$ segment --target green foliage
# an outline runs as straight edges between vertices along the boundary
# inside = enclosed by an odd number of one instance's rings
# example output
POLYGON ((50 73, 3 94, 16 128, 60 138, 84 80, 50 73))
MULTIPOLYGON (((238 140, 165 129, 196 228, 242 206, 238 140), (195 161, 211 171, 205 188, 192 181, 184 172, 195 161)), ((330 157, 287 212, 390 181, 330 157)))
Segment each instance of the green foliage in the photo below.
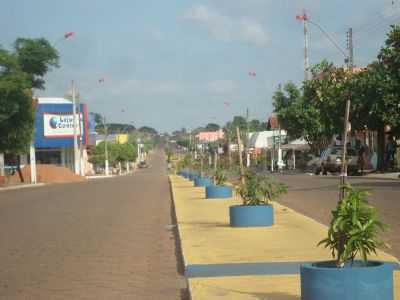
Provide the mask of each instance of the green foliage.
POLYGON ((190 169, 192 167, 193 163, 192 157, 189 153, 185 155, 183 159, 180 160, 177 164, 177 170, 178 172, 185 169, 190 169))
POLYGON ((43 77, 50 68, 58 65, 58 56, 56 51, 45 39, 18 39, 15 43, 15 51, 11 52, 0 47, 0 152, 11 153, 15 154, 20 153, 26 153, 32 140, 34 125, 34 101, 32 98, 32 88, 43 88, 44 84, 43 77))
MULTIPOLYGON (((109 162, 112 166, 119 162, 135 161, 137 157, 137 150, 136 145, 127 143, 125 144, 117 144, 107 143, 108 156, 109 162)), ((102 142, 97 145, 93 154, 90 158, 90 162, 96 164, 100 165, 104 165, 105 159, 105 144, 106 143, 102 142)))
MULTIPOLYGON (((132 124, 116 123, 108 123, 106 124, 107 128, 107 133, 110 134, 130 133, 135 130, 135 126, 131 125, 132 124)), ((104 133, 104 126, 103 122, 98 115, 99 114, 95 114, 95 118, 96 118, 101 122, 96 122, 96 131, 99 132, 104 133)))
POLYGON ((166 158, 167 158, 167 162, 170 163, 172 159, 173 153, 172 149, 169 147, 168 146, 165 150, 166 158))
POLYGON ((252 171, 247 171, 245 175, 245 181, 239 185, 236 189, 237 193, 241 196, 244 205, 250 206, 263 205, 268 205, 270 201, 272 201, 278 198, 283 194, 287 192, 287 187, 285 184, 276 182, 273 178, 265 175, 258 175, 252 171))
POLYGON ((220 129, 220 126, 218 124, 212 123, 208 123, 204 129, 207 131, 216 131, 220 129))
POLYGON ((226 183, 227 179, 227 177, 223 169, 222 168, 218 168, 215 173, 214 176, 214 180, 216 185, 218 186, 222 186, 226 183))
POLYGON ((18 38, 14 43, 15 54, 22 71, 28 75, 33 88, 42 89, 44 88, 44 82, 43 78, 52 67, 59 67, 58 62, 59 58, 57 50, 51 46, 49 42, 45 38, 33 39, 18 38))
POLYGON ((190 145, 190 140, 188 139, 179 139, 181 140, 177 140, 176 142, 179 146, 184 147, 188 149, 190 145))
POLYGON ((334 134, 342 132, 345 103, 348 98, 351 84, 346 72, 343 68, 337 68, 333 64, 323 60, 320 64, 315 65, 312 69, 313 79, 304 82, 301 90, 296 87, 293 83, 286 84, 283 89, 278 89, 273 96, 273 100, 274 110, 278 117, 282 126, 288 133, 291 138, 305 137, 308 142, 315 152, 319 152, 324 147, 334 134))
POLYGON ((154 128, 146 126, 145 126, 138 128, 139 132, 140 132, 150 135, 154 135, 152 136, 158 135, 157 129, 156 131, 154 128))
POLYGON ((353 188, 349 185, 345 185, 345 197, 338 204, 336 209, 332 211, 332 218, 327 238, 319 242, 319 244, 331 249, 333 258, 335 258, 338 267, 343 267, 345 263, 352 262, 359 253, 366 263, 368 256, 372 253, 376 253, 377 248, 383 244, 377 237, 379 231, 384 230, 386 226, 378 220, 376 209, 370 205, 367 200, 368 195, 367 191, 353 188))

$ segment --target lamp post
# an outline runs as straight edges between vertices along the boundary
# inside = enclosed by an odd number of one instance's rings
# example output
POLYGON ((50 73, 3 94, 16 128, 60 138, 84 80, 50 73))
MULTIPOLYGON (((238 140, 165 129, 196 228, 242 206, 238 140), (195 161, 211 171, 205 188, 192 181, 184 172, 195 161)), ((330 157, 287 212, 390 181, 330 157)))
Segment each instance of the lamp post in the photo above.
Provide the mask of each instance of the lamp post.
POLYGON ((74 158, 74 170, 75 174, 80 174, 80 155, 78 147, 77 127, 76 108, 76 102, 75 85, 73 79, 71 83, 72 100, 73 120, 73 138, 74 158))
POLYGON ((107 141, 108 135, 108 131, 106 122, 106 118, 107 117, 103 116, 103 121, 104 133, 105 155, 105 175, 108 176, 109 176, 109 168, 108 151, 107 141))

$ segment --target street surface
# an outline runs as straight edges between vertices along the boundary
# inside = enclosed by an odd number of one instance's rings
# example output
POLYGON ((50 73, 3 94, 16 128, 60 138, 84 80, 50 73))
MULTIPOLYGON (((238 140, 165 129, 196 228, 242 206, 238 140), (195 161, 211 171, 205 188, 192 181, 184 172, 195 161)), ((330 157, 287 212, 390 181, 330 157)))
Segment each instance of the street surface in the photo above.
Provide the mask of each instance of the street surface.
POLYGON ((174 226, 170 226, 175 222, 163 155, 159 152, 153 155, 149 169, 140 169, 132 176, 104 179, 82 183, 53 185, 34 189, 15 190, 0 192, 0 299, 69 299, 103 299, 107 300, 118 299, 187 299, 186 285, 182 273, 182 263, 174 226))
MULTIPOLYGON (((311 176, 307 174, 302 174, 298 175, 277 175, 277 179, 289 185, 289 193, 282 197, 279 202, 328 226, 331 219, 331 210, 335 208, 338 200, 339 190, 339 178, 331 176, 311 176)), ((391 249, 384 248, 383 250, 395 256, 400 260, 400 180, 380 180, 352 177, 349 180, 354 187, 369 189, 371 194, 369 199, 370 203, 377 208, 382 221, 390 226, 389 230, 382 235, 382 239, 390 245, 391 249)))

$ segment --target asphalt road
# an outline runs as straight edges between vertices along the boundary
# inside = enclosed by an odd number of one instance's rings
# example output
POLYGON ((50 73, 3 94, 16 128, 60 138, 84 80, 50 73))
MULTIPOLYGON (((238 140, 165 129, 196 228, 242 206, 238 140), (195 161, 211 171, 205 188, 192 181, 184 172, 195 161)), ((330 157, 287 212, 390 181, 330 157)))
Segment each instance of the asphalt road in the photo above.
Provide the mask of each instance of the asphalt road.
MULTIPOLYGON (((279 180, 288 184, 289 188, 289 193, 282 197, 279 202, 324 224, 329 225, 331 218, 331 210, 335 208, 338 200, 339 190, 339 178, 331 176, 312 176, 305 174, 299 175, 278 175, 279 180)), ((400 259, 400 180, 380 180, 352 177, 349 180, 352 185, 356 187, 369 189, 371 194, 369 200, 378 210, 379 215, 382 221, 390 226, 389 230, 381 235, 382 239, 390 245, 390 249, 385 248, 384 250, 400 259)))
POLYGON ((138 170, 134 175, 93 181, 85 183, 53 185, 34 189, 17 190, 0 192, 0 299, 75 299, 187 299, 186 285, 182 273, 182 265, 174 227, 169 225, 174 224, 174 216, 168 181, 165 171, 165 165, 161 153, 156 153, 150 162, 151 168, 138 170))

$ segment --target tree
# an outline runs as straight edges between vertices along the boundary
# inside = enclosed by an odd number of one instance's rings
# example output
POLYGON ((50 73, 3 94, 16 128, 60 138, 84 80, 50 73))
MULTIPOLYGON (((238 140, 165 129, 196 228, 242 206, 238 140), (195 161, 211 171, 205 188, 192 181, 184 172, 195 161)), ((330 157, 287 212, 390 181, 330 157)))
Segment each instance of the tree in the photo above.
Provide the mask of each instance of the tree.
POLYGON ((3 49, 0 49, 0 65, 1 69, 0 80, 0 152, 17 154, 26 152, 32 140, 34 120, 34 107, 32 97, 31 86, 28 75, 22 71, 15 55, 3 49))
POLYGON ((255 132, 262 131, 263 129, 262 123, 258 120, 256 119, 254 119, 250 121, 248 125, 250 133, 251 132, 255 132))
POLYGON ((208 123, 205 128, 205 130, 210 131, 217 131, 221 128, 220 127, 218 124, 214 123, 208 123))
POLYGON ((352 79, 352 97, 351 118, 352 128, 361 130, 367 128, 378 132, 378 169, 382 170, 384 167, 385 137, 385 125, 389 125, 394 129, 400 127, 400 76, 399 72, 400 64, 400 26, 393 26, 383 47, 381 48, 376 61, 372 62, 365 70, 354 75, 352 79))
POLYGON ((44 82, 43 78, 50 69, 58 66, 58 52, 44 39, 20 39, 15 41, 13 53, 0 47, 0 152, 10 153, 16 156, 17 165, 18 171, 21 181, 23 181, 19 160, 19 154, 26 153, 32 140, 34 125, 34 102, 32 98, 32 88, 44 89, 44 82))
POLYGON ((52 67, 57 67, 59 66, 58 62, 59 58, 57 50, 51 46, 49 42, 45 38, 33 39, 18 38, 14 43, 15 54, 22 71, 28 74, 32 87, 38 89, 44 89, 44 82, 43 78, 52 67))
POLYGON ((152 135, 158 135, 157 129, 156 131, 154 128, 148 126, 144 126, 140 128, 139 127, 139 131, 143 133, 146 133, 152 135))
MULTIPOLYGON (((127 143, 128 144, 115 144, 107 143, 108 156, 109 164, 114 165, 120 162, 135 161, 137 156, 137 150, 136 145, 127 143)), ((93 154, 90 158, 90 162, 99 165, 104 166, 105 158, 105 143, 101 141, 96 147, 93 154)))
POLYGON ((287 130, 289 135, 293 138, 304 137, 308 142, 313 150, 317 153, 326 148, 335 134, 340 134, 343 130, 344 116, 346 101, 350 95, 352 84, 352 79, 346 69, 336 67, 327 61, 323 61, 312 68, 313 79, 304 82, 301 90, 291 83, 285 85, 282 91, 280 88, 274 95, 274 109, 277 114, 283 129, 287 130))

